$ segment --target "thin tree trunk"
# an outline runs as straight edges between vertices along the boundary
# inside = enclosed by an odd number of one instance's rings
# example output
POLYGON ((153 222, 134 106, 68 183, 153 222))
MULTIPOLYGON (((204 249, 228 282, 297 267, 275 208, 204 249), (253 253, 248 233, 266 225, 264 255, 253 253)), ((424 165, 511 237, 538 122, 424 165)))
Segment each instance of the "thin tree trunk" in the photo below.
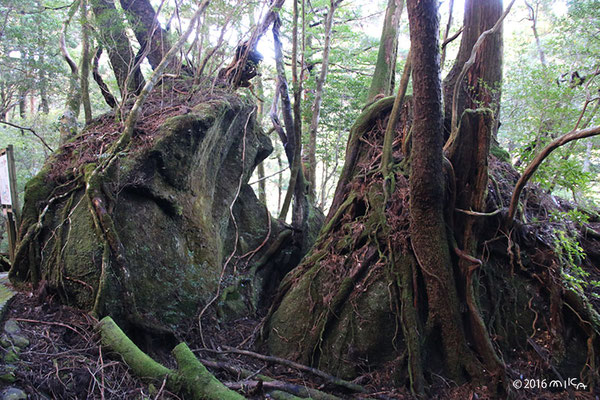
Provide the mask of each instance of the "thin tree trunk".
MULTIPOLYGON (((255 82, 258 100, 257 101, 257 121, 262 128, 262 123, 264 116, 264 103, 263 99, 264 95, 264 90, 262 81, 262 77, 259 70, 259 74, 255 82)), ((258 195, 259 199, 263 204, 267 205, 266 190, 266 180, 264 179, 265 175, 264 160, 257 167, 257 173, 259 182, 258 185, 258 195)))
MULTIPOLYGON (((47 78, 45 70, 40 70, 38 75, 40 82, 39 86, 40 90, 40 106, 42 113, 47 115, 49 112, 49 106, 47 88, 47 78)), ((44 62, 44 57, 40 54, 40 63, 43 64, 44 62)))
POLYGON ((586 173, 590 172, 591 159, 592 155, 593 144, 592 141, 588 141, 586 147, 586 151, 582 168, 582 172, 586 173))
MULTIPOLYGON (((448 20, 444 33, 442 41, 443 45, 448 40, 449 32, 451 28, 453 18, 453 14, 454 0, 450 0, 449 7, 449 13, 448 20)), ((443 69, 446 57, 446 54, 447 46, 442 45, 441 61, 440 62, 441 68, 443 69)))
POLYGON ((192 17, 186 30, 178 40, 169 50, 154 70, 151 76, 138 96, 128 115, 124 125, 123 131, 119 139, 114 146, 114 154, 125 149, 128 146, 133 134, 134 127, 145 101, 162 75, 164 71, 178 52, 183 46, 195 26, 196 22, 200 17, 208 6, 211 0, 204 0, 192 17))
POLYGON ((82 48, 80 68, 80 81, 81 99, 84 110, 85 122, 87 124, 91 122, 92 118, 92 111, 89 90, 89 79, 91 55, 90 50, 89 21, 88 23, 88 0, 81 0, 80 5, 80 9, 82 36, 82 48))
POLYGON ((317 78, 316 83, 315 96, 312 107, 312 116, 309 129, 309 141, 307 150, 308 156, 308 165, 306 169, 306 173, 309 186, 309 193, 315 194, 316 190, 316 167, 317 163, 316 158, 317 136, 323 93, 324 84, 326 80, 328 72, 331 43, 332 30, 334 19, 334 13, 342 0, 331 0, 329 9, 326 18, 324 28, 324 33, 325 37, 320 74, 317 78))
MULTIPOLYGON (((277 190, 278 188, 278 195, 277 210, 279 211, 281 210, 282 196, 283 178, 283 174, 279 174, 278 181, 277 190)), ((276 158, 279 170, 283 170, 283 165, 282 161, 281 152, 277 150, 276 154, 276 158)))
POLYGON ((22 120, 26 117, 26 90, 21 89, 19 92, 19 99, 18 103, 19 109, 19 115, 22 120))
POLYGON ((68 26, 75 13, 80 6, 80 2, 75 2, 69 11, 68 16, 63 25, 60 38, 60 50, 71 71, 69 79, 69 87, 65 106, 65 110, 60 121, 60 144, 64 143, 77 134, 77 119, 80 113, 81 99, 81 90, 79 76, 79 68, 69 54, 65 41, 65 37, 68 26))
MULTIPOLYGON (((49 106, 47 89, 48 87, 47 74, 44 68, 40 68, 38 71, 39 86, 40 96, 40 108, 43 114, 49 114, 49 106)), ((41 21, 41 18, 38 17, 37 21, 38 25, 38 46, 42 49, 45 45, 44 34, 41 21)), ((39 62, 42 67, 45 63, 44 53, 40 51, 39 58, 39 62)), ((37 5, 40 13, 37 15, 41 17, 41 13, 44 9, 42 1, 38 0, 37 5)))
POLYGON ((388 0, 386 11, 380 42, 377 61, 366 103, 370 103, 379 95, 387 96, 392 94, 394 87, 393 81, 394 81, 398 41, 399 25, 404 4, 404 0, 388 0))
POLYGON ((529 19, 532 23, 532 30, 536 43, 536 45, 541 64, 545 67, 547 66, 545 55, 542 47, 537 29, 537 19, 539 14, 538 12, 539 2, 536 0, 535 4, 535 8, 526 0, 525 3, 529 11, 530 15, 529 19))
POLYGON ((106 103, 113 109, 117 106, 117 101, 110 91, 99 72, 99 60, 102 53, 102 47, 99 46, 96 50, 93 58, 92 69, 92 75, 97 84, 106 103))
POLYGON ((278 77, 277 89, 281 98, 282 106, 282 113, 286 132, 285 136, 282 140, 290 168, 290 179, 287 191, 280 210, 279 219, 285 219, 288 213, 293 193, 293 186, 291 191, 290 186, 295 184, 297 177, 299 168, 294 168, 294 163, 297 143, 296 141, 295 126, 292 114, 292 107, 289 97, 287 81, 285 74, 283 58, 282 45, 279 36, 280 20, 277 18, 273 24, 273 34, 275 46, 275 52, 276 66, 278 77))
MULTIPOLYGON (((390 114, 387 126, 385 131, 382 151, 381 168, 382 173, 385 179, 388 179, 388 175, 390 171, 390 163, 392 162, 393 150, 393 142, 395 134, 397 122, 400 116, 400 109, 403 104, 411 74, 412 67, 411 52, 409 51, 406 61, 402 77, 394 103, 392 110, 390 114)), ((386 195, 388 188, 386 184, 386 195)))

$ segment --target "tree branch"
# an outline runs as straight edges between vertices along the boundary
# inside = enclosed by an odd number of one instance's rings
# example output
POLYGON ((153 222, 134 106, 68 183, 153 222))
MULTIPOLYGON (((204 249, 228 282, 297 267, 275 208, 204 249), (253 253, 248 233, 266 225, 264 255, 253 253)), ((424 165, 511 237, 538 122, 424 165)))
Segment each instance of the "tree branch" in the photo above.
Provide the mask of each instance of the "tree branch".
POLYGON ((168 51, 154 71, 137 98, 125 122, 125 126, 121 136, 115 146, 114 154, 123 149, 128 145, 133 133, 134 126, 140 113, 143 104, 161 77, 163 72, 169 64, 172 58, 176 55, 186 42, 196 24, 197 19, 200 17, 209 4, 211 0, 204 0, 189 22, 188 28, 173 46, 168 51))
POLYGON ((514 218, 520 195, 526 184, 544 160, 553 151, 559 147, 569 142, 580 139, 598 135, 600 134, 600 126, 593 127, 579 130, 574 130, 554 140, 550 143, 537 155, 529 166, 525 170, 515 186, 511 200, 507 217, 507 223, 510 224, 514 218))
POLYGON ((22 131, 25 130, 29 131, 40 140, 43 145, 51 152, 53 152, 54 151, 39 134, 35 133, 37 132, 31 128, 25 127, 20 126, 9 122, 0 120, 0 123, 3 124, 19 129, 22 131))
MULTIPOLYGON (((443 68, 446 56, 446 46, 448 42, 448 37, 451 26, 452 25, 453 13, 454 0, 450 0, 449 7, 449 12, 448 21, 445 29, 441 47, 442 49, 441 59, 440 63, 442 69, 443 68)), ((462 30, 462 28, 460 29, 454 37, 458 36, 462 30)))
POLYGON ((102 48, 100 45, 95 52, 93 59, 92 68, 92 74, 93 78, 99 87, 102 95, 108 105, 113 109, 117 106, 117 101, 110 91, 99 72, 99 59, 102 53, 102 48))
POLYGON ((302 371, 307 372, 320 377, 330 383, 337 386, 342 387, 357 393, 365 393, 366 389, 362 386, 339 378, 317 369, 282 358, 272 356, 268 356, 250 351, 238 349, 227 346, 223 346, 223 351, 208 349, 198 349, 202 351, 207 351, 215 353, 231 353, 243 355, 255 358, 264 361, 282 365, 302 371))

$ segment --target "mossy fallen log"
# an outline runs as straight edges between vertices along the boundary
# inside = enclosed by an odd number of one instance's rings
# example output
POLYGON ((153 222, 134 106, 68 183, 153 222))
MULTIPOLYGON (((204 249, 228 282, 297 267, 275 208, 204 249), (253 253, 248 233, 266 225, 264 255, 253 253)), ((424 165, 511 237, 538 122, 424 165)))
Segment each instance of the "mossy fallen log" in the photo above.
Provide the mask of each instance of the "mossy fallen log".
POLYGON ((157 362, 137 347, 113 320, 111 317, 106 317, 101 320, 97 326, 98 331, 100 332, 102 345, 107 347, 119 354, 136 375, 143 379, 164 379, 165 376, 173 375, 174 371, 157 362))
POLYGON ((99 323, 97 328, 100 333, 102 345, 119 354, 127 365, 131 368, 134 374, 146 380, 163 380, 166 376, 167 380, 166 387, 175 392, 183 392, 192 399, 213 400, 242 400, 246 398, 226 387, 200 363, 185 343, 181 343, 172 350, 178 364, 178 369, 175 371, 164 366, 154 360, 137 347, 110 317, 105 317, 99 323))
POLYGON ((181 388, 195 399, 233 400, 244 399, 243 396, 227 388, 215 377, 206 368, 195 356, 186 344, 182 342, 174 348, 172 352, 178 364, 178 369, 177 373, 180 380, 181 388))

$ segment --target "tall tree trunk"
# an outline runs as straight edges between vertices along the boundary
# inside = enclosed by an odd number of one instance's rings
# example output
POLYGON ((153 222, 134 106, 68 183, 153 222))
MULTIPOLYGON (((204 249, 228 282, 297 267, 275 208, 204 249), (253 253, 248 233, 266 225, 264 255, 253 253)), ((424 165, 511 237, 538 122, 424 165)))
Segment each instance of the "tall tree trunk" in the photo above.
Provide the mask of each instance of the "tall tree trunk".
POLYGON ((459 303, 446 232, 443 167, 443 123, 440 73, 438 0, 409 0, 407 4, 410 26, 412 54, 414 106, 414 117, 412 129, 411 170, 409 181, 410 189, 410 236, 414 253, 423 274, 426 286, 430 322, 440 329, 445 355, 447 371, 455 379, 463 379, 463 366, 471 376, 481 370, 478 362, 467 346, 459 310, 459 303))
MULTIPOLYGON (((49 114, 48 90, 48 86, 47 73, 43 67, 38 70, 39 87, 40 95, 40 108, 43 114, 49 114)), ((38 46, 42 49, 46 43, 42 25, 42 21, 41 16, 44 9, 42 1, 38 0, 37 4, 39 12, 36 21, 38 25, 38 46)), ((39 54, 39 65, 44 66, 45 62, 45 58, 43 50, 39 54)))
POLYGON ((80 77, 81 99, 84 110, 85 122, 87 124, 91 122, 92 118, 92 112, 89 89, 89 79, 91 59, 92 55, 90 51, 90 42, 88 14, 88 0, 81 0, 80 5, 80 18, 82 34, 82 44, 80 68, 80 77))
POLYGON ((26 90, 20 88, 19 93, 18 105, 19 111, 19 115, 22 120, 26 117, 26 90))
POLYGON ((301 230, 294 237, 298 244, 303 243, 308 232, 309 201, 308 196, 308 184, 304 176, 301 159, 302 149, 302 118, 301 111, 304 71, 305 41, 305 0, 294 0, 293 13, 292 66, 293 92, 294 100, 293 110, 294 114, 294 133, 296 137, 296 146, 293 167, 297 169, 297 174, 294 189, 294 202, 292 210, 292 224, 301 230), (301 52, 299 57, 298 51, 299 43, 298 22, 300 11, 302 12, 301 52), (298 1, 302 4, 301 10, 298 9, 298 1), (300 73, 298 73, 298 63, 300 66, 300 73))
POLYGON ((481 219, 471 215, 466 215, 453 211, 457 209, 484 212, 488 177, 488 158, 492 139, 497 129, 497 115, 499 108, 502 50, 501 23, 514 2, 510 2, 506 12, 502 14, 502 1, 498 0, 494 5, 486 1, 480 2, 467 2, 465 6, 467 10, 461 48, 453 70, 457 67, 461 59, 460 51, 466 51, 462 44, 469 43, 467 60, 460 65, 460 70, 454 81, 452 97, 445 97, 450 104, 451 137, 445 147, 450 163, 450 186, 454 188, 448 208, 448 224, 453 230, 452 248, 459 257, 458 264, 460 273, 459 292, 463 294, 468 311, 467 328, 471 336, 471 342, 488 370, 493 372, 501 379, 503 375, 503 364, 498 357, 490 339, 475 297, 474 271, 482 265, 481 261, 475 258, 481 226, 481 219), (464 76, 468 93, 461 91, 464 76), (473 9, 474 3, 480 6, 487 4, 488 8, 473 9), (476 34, 475 40, 471 45, 469 39, 476 34), (485 106, 486 110, 473 110, 485 106), (460 121, 460 125, 452 120, 456 118, 460 121))
POLYGON ((525 3, 528 9, 530 14, 529 19, 532 24, 531 28, 536 42, 536 45, 541 64, 545 67, 547 65, 544 51, 541 45, 541 43, 537 29, 537 22, 539 14, 539 1, 537 0, 535 2, 535 7, 526 0, 525 3))
POLYGON ((75 13, 80 7, 80 2, 74 2, 70 9, 67 18, 63 24, 60 39, 60 49, 63 57, 69 66, 70 70, 69 83, 69 87, 65 104, 65 109, 60 120, 60 143, 63 144, 76 135, 77 131, 77 120, 80 112, 81 102, 81 91, 79 75, 79 68, 69 54, 65 40, 67 29, 75 13))
POLYGON ((324 32, 325 37, 320 74, 317 78, 316 85, 315 96, 312 107, 312 116, 309 129, 309 141, 307 150, 308 154, 308 165, 306 169, 306 173, 309 186, 309 191, 314 197, 316 190, 316 169, 317 163, 316 158, 317 136, 324 85, 328 72, 331 43, 332 29, 335 11, 342 0, 331 0, 329 9, 325 19, 324 32))
POLYGON ((298 179, 302 175, 302 183, 304 180, 303 172, 300 166, 301 142, 296 131, 297 125, 293 114, 292 105, 289 97, 287 81, 284 68, 282 45, 279 36, 280 21, 278 17, 273 24, 273 33, 275 44, 275 49, 276 65, 278 76, 278 90, 281 97, 283 118, 285 127, 285 136, 282 140, 286 154, 290 167, 290 179, 285 197, 280 211, 279 218, 285 220, 288 213, 292 198, 294 196, 298 179))
MULTIPOLYGON (((265 112, 264 105, 264 90, 261 73, 259 69, 259 73, 255 82, 258 100, 257 101, 257 121, 261 127, 265 112)), ((257 175, 259 180, 258 185, 258 195, 259 199, 263 204, 267 205, 266 190, 265 170, 264 165, 264 160, 257 167, 257 175)))
MULTIPOLYGON (((470 69, 465 80, 457 84, 461 84, 458 100, 458 121, 464 110, 488 107, 492 109, 496 121, 492 134, 495 138, 497 131, 497 123, 501 93, 501 88, 503 53, 502 28, 498 32, 486 38, 478 52, 475 63, 470 69)), ((470 56, 474 45, 483 32, 492 28, 501 16, 503 11, 502 0, 465 0, 464 25, 460 47, 454 65, 443 82, 445 121, 446 133, 450 132, 454 88, 464 65, 470 56)))
POLYGON ((148 0, 120 0, 121 5, 133 29, 135 36, 141 47, 141 51, 147 51, 147 57, 152 69, 156 68, 170 47, 167 33, 159 24, 156 13, 154 9, 148 0))
MULTIPOLYGON (((49 112, 49 106, 47 88, 47 76, 45 70, 41 69, 39 72, 38 77, 40 81, 39 85, 40 95, 40 106, 42 113, 47 115, 49 112)), ((44 57, 40 55, 40 62, 43 63, 44 61, 44 57)))
POLYGON ((447 24, 444 33, 442 40, 442 48, 441 59, 440 63, 442 70, 444 67, 444 65, 446 57, 447 46, 444 46, 444 44, 448 40, 449 34, 450 29, 452 25, 453 16, 454 0, 450 0, 449 5, 449 12, 447 24))
POLYGON ((398 42, 399 25, 404 4, 404 0, 388 0, 384 22, 380 42, 376 67, 373 76, 367 99, 367 103, 372 102, 376 96, 381 95, 387 96, 392 94, 394 87, 395 70, 398 42))
POLYGON ((144 85, 144 79, 139 68, 135 66, 135 60, 131 45, 114 4, 114 0, 90 0, 95 17, 97 27, 98 27, 103 46, 107 51, 111 66, 115 75, 121 93, 124 98, 129 94, 139 93, 144 85))

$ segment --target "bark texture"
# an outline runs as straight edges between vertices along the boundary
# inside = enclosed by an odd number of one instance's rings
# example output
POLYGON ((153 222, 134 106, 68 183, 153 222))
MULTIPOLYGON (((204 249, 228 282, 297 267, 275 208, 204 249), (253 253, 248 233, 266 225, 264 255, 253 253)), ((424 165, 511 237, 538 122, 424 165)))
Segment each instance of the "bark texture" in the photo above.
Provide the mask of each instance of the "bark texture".
POLYGON ((154 9, 148 0, 120 0, 121 5, 133 29, 135 36, 141 47, 140 54, 147 54, 147 58, 152 68, 155 69, 170 48, 167 33, 159 24, 156 13, 154 9))
MULTIPOLYGON (((444 80, 443 85, 446 136, 449 132, 454 87, 457 83, 461 85, 458 101, 458 121, 464 109, 474 109, 482 107, 489 107, 494 113, 494 118, 497 120, 500 102, 503 58, 503 50, 502 30, 486 38, 479 51, 474 65, 470 69, 464 82, 457 82, 463 66, 469 58, 474 45, 481 34, 494 26, 503 13, 502 0, 467 0, 465 4, 464 23, 460 47, 454 65, 444 80)), ((497 121, 492 133, 495 138, 497 130, 497 121)))
POLYGON ((126 33, 125 28, 117 11, 113 0, 90 0, 95 19, 103 46, 107 51, 111 66, 114 73, 122 95, 133 94, 138 93, 144 85, 144 79, 139 67, 135 66, 135 59, 131 45, 126 33))
POLYGON ((461 367, 475 361, 467 348, 459 311, 459 303, 448 245, 444 215, 445 200, 444 195, 443 156, 443 123, 441 89, 441 83, 439 77, 440 63, 438 34, 439 26, 436 0, 409 1, 408 6, 412 52, 414 107, 414 120, 412 130, 412 139, 410 185, 410 232, 412 247, 425 280, 431 321, 440 328, 445 352, 446 366, 451 376, 457 379, 463 378, 461 367))
POLYGON ((394 89, 395 70, 397 54, 399 25, 404 5, 404 0, 388 0, 380 42, 377 61, 371 84, 367 98, 367 103, 372 102, 377 95, 390 96, 394 89))

